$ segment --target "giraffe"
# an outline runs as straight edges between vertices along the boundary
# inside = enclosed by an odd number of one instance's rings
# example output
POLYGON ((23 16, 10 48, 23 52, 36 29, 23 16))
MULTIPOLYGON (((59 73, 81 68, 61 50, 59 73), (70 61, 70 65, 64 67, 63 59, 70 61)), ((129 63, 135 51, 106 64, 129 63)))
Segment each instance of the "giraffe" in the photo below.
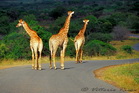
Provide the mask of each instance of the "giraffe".
POLYGON ((74 15, 74 11, 68 11, 68 15, 65 22, 63 27, 60 29, 59 33, 51 36, 49 40, 49 49, 51 54, 50 55, 50 69, 52 69, 52 61, 53 63, 54 69, 57 69, 55 62, 55 56, 56 52, 59 47, 61 48, 60 54, 61 64, 61 69, 65 70, 64 69, 64 62, 65 50, 67 46, 68 41, 68 37, 67 36, 69 28, 70 22, 70 20, 72 16, 73 13, 74 15))
POLYGON ((24 26, 23 27, 27 33, 30 37, 30 46, 32 53, 32 69, 39 70, 41 70, 41 54, 43 47, 43 43, 41 38, 37 35, 36 31, 32 30, 24 20, 20 19, 18 25, 17 23, 16 27, 24 26))
POLYGON ((90 20, 85 19, 84 21, 83 19, 84 25, 83 27, 76 36, 74 40, 74 42, 76 53, 76 63, 82 63, 82 59, 83 49, 82 49, 84 45, 85 41, 85 37, 84 34, 86 30, 87 25, 89 21, 90 20))

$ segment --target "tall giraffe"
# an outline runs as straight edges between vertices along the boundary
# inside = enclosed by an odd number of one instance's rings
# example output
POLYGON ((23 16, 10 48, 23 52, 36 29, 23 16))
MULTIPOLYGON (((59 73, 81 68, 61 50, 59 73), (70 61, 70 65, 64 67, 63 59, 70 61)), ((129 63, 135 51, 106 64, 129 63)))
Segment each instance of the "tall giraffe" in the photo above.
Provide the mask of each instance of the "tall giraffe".
POLYGON ((84 25, 83 27, 76 36, 74 40, 74 43, 76 51, 76 63, 82 63, 82 60, 83 48, 85 42, 85 38, 84 34, 86 30, 87 25, 89 21, 90 20, 85 19, 84 21, 83 19, 84 25))
POLYGON ((23 26, 23 27, 27 33, 30 37, 30 46, 32 53, 32 69, 41 70, 41 54, 43 47, 43 43, 41 38, 37 35, 36 31, 32 30, 28 25, 26 22, 21 19, 20 18, 19 22, 16 27, 18 27, 23 26))
POLYGON ((52 69, 52 61, 53 63, 54 69, 56 69, 55 59, 55 55, 58 48, 59 47, 61 47, 60 55, 61 59, 61 69, 64 69, 64 62, 65 50, 67 46, 68 40, 68 39, 67 35, 69 30, 70 20, 72 16, 73 13, 74 15, 74 11, 68 11, 68 15, 65 22, 63 27, 60 29, 59 33, 51 36, 49 40, 49 48, 51 53, 50 58, 50 69, 52 69))

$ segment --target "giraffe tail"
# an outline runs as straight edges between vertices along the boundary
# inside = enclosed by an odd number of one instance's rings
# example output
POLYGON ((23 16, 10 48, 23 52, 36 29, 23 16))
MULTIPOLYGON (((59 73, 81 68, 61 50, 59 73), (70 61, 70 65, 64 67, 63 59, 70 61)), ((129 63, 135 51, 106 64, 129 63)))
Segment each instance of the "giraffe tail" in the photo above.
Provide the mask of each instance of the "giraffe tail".
POLYGON ((71 37, 70 40, 74 42, 74 41, 71 37))

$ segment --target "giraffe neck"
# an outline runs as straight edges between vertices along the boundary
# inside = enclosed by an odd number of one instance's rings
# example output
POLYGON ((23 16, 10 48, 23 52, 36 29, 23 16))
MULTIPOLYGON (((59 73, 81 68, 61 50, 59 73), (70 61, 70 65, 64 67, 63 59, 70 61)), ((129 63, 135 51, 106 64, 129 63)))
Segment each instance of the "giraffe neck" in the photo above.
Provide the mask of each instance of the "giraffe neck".
POLYGON ((83 27, 80 31, 79 34, 83 34, 83 36, 86 30, 87 24, 85 23, 83 27))
POLYGON ((70 23, 71 15, 69 15, 66 19, 66 20, 62 29, 62 31, 61 29, 59 33, 63 33, 67 34, 68 32, 70 23))
POLYGON ((30 37, 35 36, 33 35, 38 36, 36 32, 31 29, 25 21, 23 25, 23 26, 26 32, 27 32, 30 37))

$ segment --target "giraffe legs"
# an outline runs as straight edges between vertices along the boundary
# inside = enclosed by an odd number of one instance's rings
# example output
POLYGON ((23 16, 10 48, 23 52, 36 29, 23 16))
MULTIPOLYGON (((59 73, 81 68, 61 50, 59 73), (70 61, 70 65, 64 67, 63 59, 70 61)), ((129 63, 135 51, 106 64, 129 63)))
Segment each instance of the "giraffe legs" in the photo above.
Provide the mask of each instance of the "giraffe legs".
POLYGON ((38 53, 37 48, 34 48, 35 58, 35 70, 39 69, 38 68, 38 53))
POLYGON ((32 69, 39 70, 37 69, 41 70, 41 51, 39 51, 39 59, 38 56, 38 52, 37 48, 35 48, 31 47, 32 55, 32 69))
POLYGON ((78 63, 82 63, 82 58, 83 50, 81 49, 77 50, 76 51, 76 65, 78 63))
POLYGON ((64 59, 65 51, 63 50, 62 49, 60 53, 61 61, 61 69, 64 70, 64 59))
POLYGON ((80 49, 79 56, 79 63, 82 63, 82 57, 83 51, 84 50, 80 49))
POLYGON ((35 65, 34 67, 35 63, 34 51, 32 47, 30 47, 32 52, 32 69, 35 69, 35 65))
MULTIPOLYGON (((65 51, 67 46, 67 42, 66 41, 63 45, 63 49, 60 51, 61 61, 61 69, 64 70, 64 63, 65 51)), ((67 39, 67 41, 68 41, 68 40, 67 39)))
POLYGON ((55 61, 55 54, 53 54, 52 57, 53 64, 55 71, 57 69, 55 61))
POLYGON ((41 51, 39 51, 39 56, 38 65, 38 69, 41 70, 41 51))
POLYGON ((76 50, 76 63, 80 62, 79 61, 79 56, 78 53, 79 55, 79 50, 76 50))
POLYGON ((52 69, 52 61, 53 63, 54 69, 56 70, 57 69, 55 61, 55 56, 56 52, 52 52, 51 50, 50 61, 50 63, 49 68, 52 69))
POLYGON ((43 42, 41 40, 41 44, 40 42, 38 50, 39 52, 39 56, 38 65, 38 69, 41 70, 41 55, 43 47, 43 42))

